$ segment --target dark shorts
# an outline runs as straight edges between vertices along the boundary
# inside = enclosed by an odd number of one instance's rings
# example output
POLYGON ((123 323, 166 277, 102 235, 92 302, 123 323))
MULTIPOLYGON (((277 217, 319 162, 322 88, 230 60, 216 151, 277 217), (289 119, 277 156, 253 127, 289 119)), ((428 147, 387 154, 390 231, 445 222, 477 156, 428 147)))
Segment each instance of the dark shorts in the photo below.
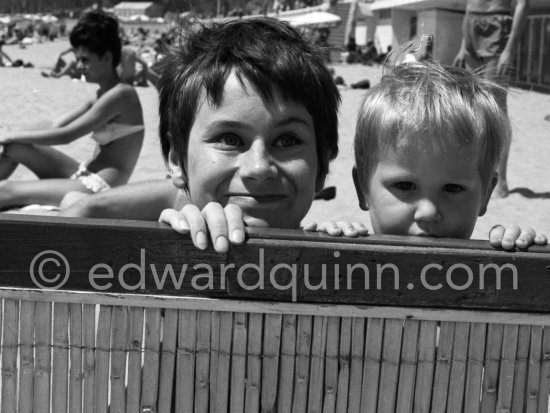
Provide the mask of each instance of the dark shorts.
POLYGON ((466 48, 472 57, 477 58, 493 58, 499 56, 505 47, 508 41, 512 26, 512 15, 499 13, 495 14, 468 13, 467 18, 467 31, 465 34, 466 48))

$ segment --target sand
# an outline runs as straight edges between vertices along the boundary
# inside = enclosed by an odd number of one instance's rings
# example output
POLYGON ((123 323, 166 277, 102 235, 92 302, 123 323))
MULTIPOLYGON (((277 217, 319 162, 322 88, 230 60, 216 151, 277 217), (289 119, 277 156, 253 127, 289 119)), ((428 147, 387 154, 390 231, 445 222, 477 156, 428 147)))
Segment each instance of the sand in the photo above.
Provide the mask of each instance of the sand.
MULTIPOLYGON (((535 92, 512 88, 509 97, 509 111, 513 129, 513 140, 510 154, 508 178, 511 193, 507 198, 491 200, 487 214, 479 219, 472 238, 486 239, 489 229, 496 224, 530 226, 550 236, 550 135, 550 122, 543 120, 550 112, 550 96, 535 92)), ((13 125, 50 120, 72 109, 94 94, 97 86, 66 78, 58 79, 43 78, 39 72, 50 70, 60 51, 69 46, 66 38, 51 42, 32 45, 23 50, 17 46, 4 46, 4 50, 14 59, 22 59, 33 63, 35 68, 0 68, 0 129, 4 125, 13 125)), ((342 89, 342 105, 340 113, 340 153, 332 164, 327 184, 337 186, 337 197, 329 201, 316 201, 303 222, 317 222, 329 219, 368 222, 368 214, 359 209, 351 176, 351 169, 354 162, 352 142, 354 136, 356 115, 364 90, 342 89)), ((158 139, 158 99, 155 87, 137 88, 143 108, 146 128, 145 143, 131 182, 165 177, 166 170, 160 154, 158 139)), ((334 65, 336 74, 342 76, 348 84, 363 79, 369 79, 374 84, 380 77, 382 68, 357 65, 334 65)), ((81 161, 87 160, 93 151, 94 143, 87 136, 68 145, 58 146, 62 150, 81 161)), ((21 166, 10 179, 19 180, 33 179, 33 174, 21 166)))

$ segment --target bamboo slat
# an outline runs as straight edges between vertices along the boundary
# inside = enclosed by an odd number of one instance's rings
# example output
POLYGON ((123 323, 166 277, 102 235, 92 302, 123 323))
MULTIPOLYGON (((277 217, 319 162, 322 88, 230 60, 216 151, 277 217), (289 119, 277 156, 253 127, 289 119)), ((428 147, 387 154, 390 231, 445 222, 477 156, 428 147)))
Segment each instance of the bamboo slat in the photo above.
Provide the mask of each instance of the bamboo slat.
POLYGON ((70 345, 69 355, 70 359, 69 382, 69 411, 73 413, 82 413, 82 348, 83 344, 82 329, 82 304, 69 304, 70 336, 69 335, 70 345))
POLYGON ((35 302, 25 300, 20 302, 20 335, 19 339, 21 344, 20 351, 19 384, 19 402, 18 409, 19 413, 31 413, 33 406, 33 397, 34 363, 34 332, 35 302))
POLYGON ((233 321, 233 313, 227 312, 222 312, 220 320, 220 333, 219 337, 220 345, 220 350, 218 363, 217 382, 217 388, 218 394, 216 399, 217 403, 215 407, 215 412, 227 412, 229 405, 229 396, 230 372, 232 345, 233 321))
POLYGON ((177 412, 188 413, 192 413, 194 408, 195 369, 196 349, 197 321, 197 312, 190 310, 179 310, 178 334, 177 355, 176 386, 178 390, 175 395, 175 408, 177 412))
POLYGON ((144 356, 144 362, 142 376, 142 384, 141 409, 150 409, 155 412, 157 409, 159 374, 160 346, 161 314, 161 310, 157 308, 147 308, 145 311, 145 330, 144 341, 145 345, 144 356))
POLYGON ((52 380, 52 410, 55 412, 63 412, 67 411, 68 399, 69 357, 69 339, 68 335, 69 329, 69 305, 65 303, 54 303, 53 354, 53 359, 52 372, 54 380, 52 380))
POLYGON ((538 413, 547 413, 548 411, 549 398, 550 386, 550 327, 544 327, 543 331, 542 354, 542 363, 540 373, 539 393, 538 408, 538 413))
POLYGON ((162 331, 162 344, 160 365, 158 403, 158 413, 170 413, 173 400, 173 392, 175 380, 174 371, 176 356, 176 350, 178 319, 178 314, 177 310, 167 309, 164 314, 164 319, 162 331))
POLYGON ((382 360, 380 374, 380 383, 378 401, 378 411, 381 413, 390 413, 395 411, 396 395, 401 349, 403 326, 403 320, 385 320, 383 345, 382 354, 382 360))
POLYGON ((437 356, 435 371, 432 404, 431 410, 433 413, 442 412, 446 410, 451 368, 453 346, 455 330, 455 322, 442 322, 440 326, 437 356))
POLYGON ((336 413, 345 413, 347 410, 349 387, 350 365, 352 319, 349 317, 343 317, 341 320, 340 338, 339 345, 339 356, 338 385, 336 401, 336 413))
POLYGON ((128 321, 128 311, 127 307, 117 306, 113 308, 112 323, 112 333, 110 379, 110 404, 109 413, 125 413, 126 409, 126 388, 125 384, 126 370, 127 343, 129 330, 128 321))
POLYGON ((210 397, 209 401, 210 405, 210 411, 215 411, 218 405, 217 402, 218 395, 217 391, 218 381, 218 371, 219 367, 218 362, 219 362, 220 342, 220 313, 214 310, 211 314, 211 319, 210 348, 209 352, 210 356, 210 363, 209 367, 210 371, 209 376, 209 389, 210 397))
POLYGON ((502 324, 489 324, 487 332, 487 343, 485 359, 485 367, 483 381, 481 408, 482 413, 495 412, 497 401, 497 391, 502 343, 504 327, 502 324))
POLYGON ((435 366, 436 342, 437 324, 435 321, 421 321, 420 324, 418 360, 417 373, 414 403, 414 411, 418 413, 428 413, 432 396, 432 392, 435 366))
POLYGON ((0 406, 0 410, 4 413, 16 413, 17 365, 19 322, 19 302, 14 300, 5 299, 4 304, 3 323, 2 328, 3 332, 2 337, 3 340, 1 349, 2 355, 2 398, 0 406))
POLYGON ((144 311, 143 307, 131 307, 129 315, 130 322, 130 326, 128 335, 129 339, 128 346, 128 373, 127 384, 126 407, 126 412, 131 413, 139 411, 140 407, 141 395, 143 343, 144 311))
POLYGON ((397 395, 396 412, 403 413, 407 413, 412 412, 413 407, 417 359, 417 349, 419 329, 419 322, 416 320, 405 320, 403 335, 399 373, 399 379, 397 391, 397 395))
POLYGON ((525 394, 527 383, 528 365, 531 331, 531 327, 529 326, 523 325, 519 327, 518 336, 518 343, 516 359, 516 366, 514 376, 514 388, 512 394, 512 413, 523 413, 526 400, 526 394, 525 394))
POLYGON ((51 365, 51 350, 52 306, 52 302, 38 302, 35 307, 35 370, 33 400, 33 412, 39 413, 44 412, 49 412, 50 404, 50 387, 51 365))
POLYGON ((95 310, 95 305, 86 304, 83 306, 82 319, 83 353, 83 413, 94 413, 95 403, 95 352, 96 344, 95 337, 96 325, 95 321, 96 317, 95 310))
POLYGON ((380 374, 382 354, 382 347, 384 331, 384 319, 380 318, 369 318, 367 324, 366 341, 364 355, 364 367, 362 391, 361 411, 375 412, 378 404, 378 395, 380 379, 380 374))
POLYGON ((468 360, 465 392, 464 411, 469 412, 478 412, 480 408, 480 401, 482 386, 482 381, 483 369, 485 358, 485 347, 487 326, 483 323, 472 323, 470 331, 468 355, 468 360))
POLYGON ((267 413, 273 413, 277 412, 277 408, 276 404, 277 398, 277 390, 279 370, 279 357, 281 341, 282 315, 269 314, 265 316, 264 328, 263 351, 263 356, 261 390, 261 411, 267 413))
POLYGON ((321 412, 322 408, 324 381, 324 360, 326 348, 327 334, 327 326, 328 322, 327 317, 321 316, 315 316, 314 318, 311 351, 310 374, 310 378, 308 398, 308 412, 314 413, 321 412))
POLYGON ((231 367, 230 409, 230 413, 244 413, 245 388, 246 366, 247 340, 247 333, 248 329, 247 318, 247 314, 238 312, 234 314, 233 327, 231 367))
POLYGON ((497 411, 511 411, 512 405, 512 395, 514 383, 515 362, 518 343, 518 336, 519 326, 515 325, 505 325, 504 330, 502 346, 502 359, 500 368, 497 407, 497 411))
POLYGON ((210 363, 211 329, 211 311, 199 311, 197 321, 196 361, 195 394, 195 404, 194 408, 196 413, 207 413, 209 408, 209 383, 210 363))
POLYGON ((292 413, 305 413, 307 406, 307 399, 309 380, 309 368, 311 345, 312 323, 312 316, 298 316, 297 329, 296 361, 295 370, 293 406, 292 407, 292 413))
POLYGON ((350 375, 348 405, 348 413, 359 413, 361 404, 362 377, 363 373, 363 360, 365 340, 365 318, 354 318, 352 322, 352 333, 351 352, 350 375))
POLYGON ((326 356, 324 378, 325 383, 324 388, 323 413, 334 413, 336 410, 336 398, 338 383, 338 357, 340 334, 340 319, 337 317, 328 317, 326 352, 326 356))
POLYGON ((110 306, 101 306, 99 310, 96 345, 95 360, 95 381, 94 404, 94 413, 107 413, 109 400, 109 373, 110 347, 112 312, 113 308, 110 306))
POLYGON ((454 337, 453 350, 450 379, 449 383, 448 406, 448 412, 452 413, 456 412, 459 413, 463 411, 463 402, 466 371, 466 363, 468 351, 469 333, 470 324, 461 322, 455 324, 455 333, 454 337))
POLYGON ((279 380, 278 387, 279 388, 277 405, 279 413, 290 413, 292 409, 292 405, 294 381, 294 372, 296 348, 296 315, 284 315, 282 324, 281 339, 279 380))
POLYGON ((262 334, 263 330, 262 325, 263 315, 258 313, 249 314, 248 327, 247 362, 247 374, 245 398, 245 412, 254 412, 259 411, 260 401, 261 377, 262 334))
POLYGON ((542 339, 542 327, 536 326, 531 329, 531 336, 529 354, 528 374, 527 381, 526 403, 525 412, 528 413, 533 413, 537 412, 537 407, 539 388, 541 355, 542 339))

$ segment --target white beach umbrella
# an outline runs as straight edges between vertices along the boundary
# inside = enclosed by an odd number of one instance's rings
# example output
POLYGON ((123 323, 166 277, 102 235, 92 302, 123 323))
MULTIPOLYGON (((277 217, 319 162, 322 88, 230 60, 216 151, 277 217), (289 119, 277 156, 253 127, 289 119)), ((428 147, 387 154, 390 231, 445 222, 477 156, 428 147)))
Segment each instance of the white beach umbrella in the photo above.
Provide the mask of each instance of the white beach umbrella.
POLYGON ((337 26, 341 22, 341 18, 337 15, 328 12, 322 11, 310 11, 303 14, 293 16, 289 16, 281 17, 280 18, 289 22, 292 26, 302 28, 332 28, 337 26))

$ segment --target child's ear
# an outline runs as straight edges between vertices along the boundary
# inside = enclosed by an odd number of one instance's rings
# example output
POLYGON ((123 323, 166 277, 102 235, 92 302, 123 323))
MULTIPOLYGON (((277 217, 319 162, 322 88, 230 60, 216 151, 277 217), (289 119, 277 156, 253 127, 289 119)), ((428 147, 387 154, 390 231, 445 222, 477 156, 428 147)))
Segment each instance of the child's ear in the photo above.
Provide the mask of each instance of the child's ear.
POLYGON ((488 204, 490 200, 493 191, 498 181, 498 173, 495 173, 491 180, 484 198, 483 203, 480 209, 479 216, 483 216, 486 213, 488 204))
POLYGON ((357 196, 359 201, 359 205, 362 210, 366 211, 369 209, 367 199, 366 193, 365 192, 361 186, 358 174, 356 165, 354 165, 352 171, 352 175, 356 191, 357 196))
POLYGON ((317 193, 323 190, 326 178, 326 175, 323 174, 318 176, 315 182, 315 193, 317 193))
POLYGON ((170 149, 168 157, 168 164, 171 178, 174 186, 180 189, 187 189, 187 183, 183 175, 182 169, 181 169, 177 154, 174 150, 170 149))

